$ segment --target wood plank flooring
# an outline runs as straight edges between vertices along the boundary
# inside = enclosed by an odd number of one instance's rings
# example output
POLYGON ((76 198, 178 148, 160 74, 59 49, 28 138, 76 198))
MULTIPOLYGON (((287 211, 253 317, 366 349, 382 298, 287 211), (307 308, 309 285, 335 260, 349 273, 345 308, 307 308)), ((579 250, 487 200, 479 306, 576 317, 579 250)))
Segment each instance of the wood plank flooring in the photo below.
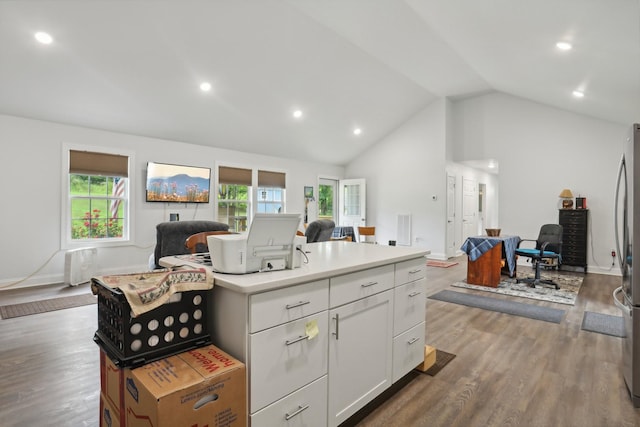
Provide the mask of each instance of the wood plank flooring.
MULTIPOLYGON (((385 400, 375 403, 367 414, 353 419, 349 424, 366 427, 381 426, 640 426, 640 409, 633 408, 621 375, 621 339, 580 330, 584 310, 619 315, 611 300, 611 293, 618 284, 619 277, 589 273, 586 277, 575 306, 524 300, 520 301, 564 309, 568 312, 560 325, 427 299, 427 343, 458 356, 434 377, 418 374, 407 376, 405 385, 385 400)), ((98 426, 99 352, 92 340, 96 327, 96 306, 92 305, 0 321, 0 426, 98 426)), ((458 265, 448 268, 428 267, 428 295, 450 288, 450 284, 466 276, 466 258, 460 257, 458 265)), ((89 291, 86 287, 61 289, 50 287, 33 290, 0 291, 0 302, 6 304, 89 291)), ((461 292, 475 292, 457 288, 461 292)))

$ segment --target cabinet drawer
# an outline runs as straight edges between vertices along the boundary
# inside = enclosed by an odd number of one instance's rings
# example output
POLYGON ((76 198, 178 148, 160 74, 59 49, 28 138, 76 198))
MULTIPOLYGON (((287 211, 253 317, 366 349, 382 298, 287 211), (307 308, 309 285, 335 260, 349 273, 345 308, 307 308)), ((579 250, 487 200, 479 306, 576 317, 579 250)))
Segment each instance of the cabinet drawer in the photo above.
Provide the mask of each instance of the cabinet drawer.
POLYGON ((417 366, 424 361, 425 331, 425 322, 422 322, 404 333, 394 338, 393 347, 393 383, 397 381, 417 366))
POLYGON ((317 281, 250 296, 250 333, 256 332, 319 312, 328 309, 329 279, 317 281))
POLYGON ((322 312, 250 335, 250 361, 249 365, 250 385, 250 414, 281 398, 327 373, 328 335, 328 311, 322 312), (313 338, 307 340, 308 328, 314 320, 317 324, 318 334, 313 338))
POLYGON ((394 293, 394 336, 412 327, 421 322, 425 322, 425 316, 426 298, 425 294, 426 290, 426 277, 395 288, 394 293))
POLYGON ((420 258, 397 263, 395 267, 395 284, 396 286, 426 277, 426 258, 422 257, 420 258))
POLYGON ((323 377, 261 410, 250 417, 252 427, 268 427, 281 426, 292 427, 323 426, 327 426, 327 376, 323 377))
POLYGON ((385 290, 390 289, 394 286, 394 265, 389 265, 335 277, 330 279, 330 307, 334 307, 348 303, 365 297, 370 296, 385 290))

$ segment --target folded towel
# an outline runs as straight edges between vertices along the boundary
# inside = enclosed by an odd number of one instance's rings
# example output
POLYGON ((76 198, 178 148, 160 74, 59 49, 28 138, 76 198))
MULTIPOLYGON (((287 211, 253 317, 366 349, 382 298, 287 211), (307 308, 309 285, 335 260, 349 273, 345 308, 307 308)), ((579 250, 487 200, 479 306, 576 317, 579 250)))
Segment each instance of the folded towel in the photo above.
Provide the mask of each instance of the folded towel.
MULTIPOLYGON (((213 275, 204 268, 186 268, 173 270, 157 270, 150 272, 115 275, 107 275, 92 278, 111 288, 117 288, 123 293, 129 304, 134 317, 152 310, 169 301, 175 293, 196 290, 205 290, 213 288, 213 275)), ((92 285, 92 292, 97 295, 97 290, 92 285)))

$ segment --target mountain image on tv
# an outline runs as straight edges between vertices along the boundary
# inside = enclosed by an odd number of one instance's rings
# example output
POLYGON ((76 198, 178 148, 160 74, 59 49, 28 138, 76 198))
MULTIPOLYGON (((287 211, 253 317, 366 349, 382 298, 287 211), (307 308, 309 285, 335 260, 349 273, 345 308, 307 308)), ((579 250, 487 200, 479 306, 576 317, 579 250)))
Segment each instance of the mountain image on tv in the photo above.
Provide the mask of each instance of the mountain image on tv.
POLYGON ((147 173, 146 190, 146 201, 170 202, 187 203, 208 203, 209 199, 210 181, 209 172, 211 171, 207 168, 200 168, 172 165, 149 164, 147 173), (173 174, 168 174, 172 172, 176 172, 173 174))

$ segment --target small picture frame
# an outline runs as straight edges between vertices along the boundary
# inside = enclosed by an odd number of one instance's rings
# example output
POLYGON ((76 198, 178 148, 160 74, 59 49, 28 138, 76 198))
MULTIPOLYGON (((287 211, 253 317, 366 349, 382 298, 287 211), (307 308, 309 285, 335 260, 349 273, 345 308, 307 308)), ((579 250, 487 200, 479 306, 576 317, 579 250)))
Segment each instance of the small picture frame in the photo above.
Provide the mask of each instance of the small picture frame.
POLYGON ((304 195, 305 199, 313 199, 313 186, 305 186, 304 189, 304 195))

